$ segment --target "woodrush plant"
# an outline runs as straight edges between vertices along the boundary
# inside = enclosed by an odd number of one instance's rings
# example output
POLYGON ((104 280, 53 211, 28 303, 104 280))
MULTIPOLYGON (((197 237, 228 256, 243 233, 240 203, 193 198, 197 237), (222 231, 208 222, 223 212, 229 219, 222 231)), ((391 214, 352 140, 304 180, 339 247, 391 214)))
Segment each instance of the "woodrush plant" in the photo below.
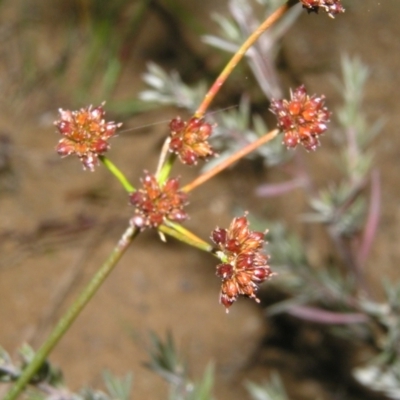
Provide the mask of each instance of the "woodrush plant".
POLYGON ((214 156, 215 152, 208 140, 212 135, 215 126, 205 120, 205 114, 214 98, 235 67, 262 34, 296 5, 302 6, 307 12, 325 11, 331 18, 345 11, 340 0, 288 0, 261 23, 238 49, 206 94, 190 119, 186 121, 177 116, 169 123, 170 133, 164 143, 155 173, 145 169, 139 187, 132 185, 126 177, 105 155, 110 147, 109 141, 115 134, 122 124, 105 120, 104 103, 96 107, 91 106, 74 111, 60 109, 60 118, 54 123, 62 137, 57 146, 57 151, 61 157, 77 156, 85 170, 93 171, 101 163, 113 174, 127 192, 130 202, 136 208, 127 228, 106 261, 100 267, 91 280, 60 320, 45 342, 19 373, 7 376, 16 382, 6 395, 4 400, 13 400, 30 384, 36 384, 35 376, 45 363, 48 356, 114 268, 134 239, 146 229, 156 229, 162 239, 167 235, 213 255, 218 259, 216 274, 221 280, 220 302, 227 311, 240 296, 247 296, 258 302, 257 291, 260 284, 274 276, 269 266, 269 255, 264 253, 265 232, 252 231, 246 214, 233 220, 228 228, 215 228, 211 234, 212 245, 180 225, 188 216, 185 210, 188 200, 188 193, 262 145, 276 139, 281 131, 285 147, 292 148, 302 145, 307 150, 315 151, 320 144, 320 136, 326 131, 331 113, 326 109, 324 96, 308 95, 303 85, 291 91, 290 100, 272 100, 270 109, 277 117, 279 129, 272 130, 233 154, 182 188, 177 178, 171 176, 172 167, 177 160, 186 165, 190 166, 214 156))

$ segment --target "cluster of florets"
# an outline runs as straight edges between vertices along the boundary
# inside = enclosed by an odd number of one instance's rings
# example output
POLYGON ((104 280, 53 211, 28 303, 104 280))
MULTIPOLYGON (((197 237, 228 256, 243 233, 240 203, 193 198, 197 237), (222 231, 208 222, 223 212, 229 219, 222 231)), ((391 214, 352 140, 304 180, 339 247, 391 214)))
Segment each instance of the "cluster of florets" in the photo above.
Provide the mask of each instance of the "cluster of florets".
POLYGON ((243 295, 254 299, 258 302, 256 295, 258 285, 273 275, 268 264, 269 256, 263 252, 263 247, 265 243, 263 232, 250 231, 248 219, 244 215, 243 217, 235 218, 228 229, 216 228, 212 233, 211 237, 213 241, 218 247, 217 255, 221 258, 222 263, 217 266, 216 275, 222 279, 220 298, 220 303, 224 305, 227 311, 230 306, 236 301, 239 295, 243 295))
POLYGON ((291 93, 291 100, 272 100, 270 110, 277 116, 279 129, 283 131, 284 135, 283 142, 288 148, 293 148, 300 144, 304 146, 308 150, 314 150, 320 145, 319 136, 327 130, 327 125, 331 114, 324 105, 325 99, 323 95, 319 97, 315 95, 311 96, 307 95, 304 84, 291 93))
POLYGON ((59 109, 60 119, 54 123, 63 137, 59 142, 56 148, 59 155, 64 156, 75 154, 79 157, 85 169, 93 171, 98 162, 98 156, 104 154, 110 147, 108 140, 115 135, 116 129, 120 127, 123 123, 107 122, 104 119, 105 112, 102 105, 92 108, 92 106, 75 111, 65 110, 59 109))
POLYGON ((334 18, 335 14, 343 13, 345 10, 342 5, 340 0, 300 0, 304 7, 310 12, 314 12, 318 13, 320 8, 324 9, 330 17, 334 18))
POLYGON ((170 135, 171 139, 169 147, 170 151, 178 155, 179 159, 185 164, 190 165, 195 165, 199 159, 205 159, 215 154, 207 140, 212 132, 212 125, 206 122, 201 118, 192 117, 188 122, 183 121, 179 116, 170 122, 170 135))
POLYGON ((179 190, 179 183, 177 178, 170 178, 162 185, 158 182, 155 176, 145 171, 145 176, 141 179, 142 187, 130 195, 130 201, 136 208, 135 214, 131 222, 137 227, 141 229, 148 228, 156 228, 162 224, 167 219, 172 221, 181 222, 187 219, 188 215, 184 212, 183 208, 188 202, 188 198, 187 194, 179 190))

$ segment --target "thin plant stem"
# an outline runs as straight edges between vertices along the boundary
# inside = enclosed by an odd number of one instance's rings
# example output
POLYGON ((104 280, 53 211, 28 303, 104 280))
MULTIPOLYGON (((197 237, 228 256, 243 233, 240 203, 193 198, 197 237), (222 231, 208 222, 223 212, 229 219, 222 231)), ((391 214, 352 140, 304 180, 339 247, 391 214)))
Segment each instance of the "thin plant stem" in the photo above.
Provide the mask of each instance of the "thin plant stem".
POLYGON ((211 253, 213 250, 213 246, 198 237, 190 231, 185 228, 181 225, 170 221, 166 221, 165 224, 161 225, 159 228, 160 231, 176 239, 199 249, 203 251, 211 253))
POLYGON ((56 326, 42 346, 39 349, 32 360, 23 371, 18 379, 2 400, 15 400, 32 378, 44 362, 49 354, 68 330, 81 312, 97 291, 114 268, 133 240, 137 235, 140 232, 131 225, 126 230, 106 261, 99 268, 91 280, 78 297, 61 318, 56 326))
POLYGON ((218 77, 205 96, 202 102, 195 113, 194 116, 198 118, 202 118, 210 104, 220 89, 223 84, 250 47, 256 42, 261 35, 263 33, 285 14, 293 5, 299 3, 296 1, 289 0, 269 16, 267 18, 247 39, 233 56, 218 77))
POLYGON ((156 174, 157 180, 161 186, 166 180, 167 180, 170 173, 173 165, 176 159, 176 154, 174 153, 169 153, 168 155, 169 149, 170 138, 168 138, 164 143, 158 165, 156 174))
POLYGON ((128 193, 131 193, 136 191, 135 187, 132 185, 130 183, 123 173, 116 167, 114 163, 110 161, 107 157, 103 156, 99 156, 100 161, 104 164, 107 169, 114 175, 128 193))
POLYGON ((188 192, 201 185, 214 176, 234 163, 250 153, 260 146, 270 141, 276 137, 280 130, 275 129, 262 136, 255 141, 249 144, 229 157, 213 168, 203 174, 199 176, 190 183, 183 187, 181 191, 188 192))
POLYGON ((171 141, 171 137, 169 135, 164 142, 164 143, 161 150, 160 155, 158 162, 156 173, 155 172, 156 177, 159 177, 164 165, 167 158, 167 156, 169 152, 169 146, 171 141))

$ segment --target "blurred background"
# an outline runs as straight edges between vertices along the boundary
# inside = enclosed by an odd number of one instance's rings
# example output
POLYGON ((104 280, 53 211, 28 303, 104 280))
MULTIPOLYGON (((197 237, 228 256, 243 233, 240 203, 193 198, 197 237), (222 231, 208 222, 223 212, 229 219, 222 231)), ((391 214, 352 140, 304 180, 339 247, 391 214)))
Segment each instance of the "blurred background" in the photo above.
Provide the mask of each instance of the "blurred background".
MULTIPOLYGON (((125 123, 118 137, 113 140, 109 156, 135 185, 145 169, 153 172, 170 120, 177 115, 187 118, 199 95, 221 71, 236 43, 257 18, 273 9, 278 1, 120 0, 106 2, 99 0, 3 0, 0 4, 0 302, 0 345, 15 357, 19 346, 26 341, 37 349, 60 316, 115 245, 133 211, 123 191, 108 172, 100 167, 93 173, 84 170, 74 157, 61 160, 54 151, 59 137, 54 126, 59 108, 74 110, 106 101, 107 119, 125 123), (158 76, 163 85, 157 95, 157 81, 158 76)), ((143 365, 148 361, 149 333, 154 332, 162 337, 171 332, 193 379, 200 378, 209 362, 215 366, 215 397, 221 399, 251 398, 244 382, 263 383, 276 371, 281 375, 290 399, 376 399, 384 396, 366 389, 354 377, 351 370, 374 353, 361 339, 353 340, 321 328, 320 321, 305 322, 303 318, 283 312, 268 316, 267 307, 290 297, 290 292, 266 283, 260 291, 261 304, 241 298, 227 315, 218 302, 219 282, 215 275, 215 259, 170 239, 163 244, 153 232, 141 235, 50 357, 52 362, 62 368, 67 386, 74 390, 86 385, 103 388, 101 373, 106 367, 118 376, 133 371, 133 398, 166 399, 169 385, 143 365)), ((322 146, 315 154, 296 149, 296 161, 305 164, 316 186, 327 186, 341 178, 337 134, 341 128, 337 110, 345 100, 336 82, 343 79, 343 57, 360 59, 359 69, 366 68, 362 107, 367 122, 381 132, 370 140, 366 155, 374 154, 368 170, 380 176, 379 183, 364 186, 367 205, 372 194, 379 193, 380 212, 374 211, 379 223, 362 264, 368 293, 377 303, 386 301, 381 279, 398 282, 400 211, 398 197, 400 98, 399 0, 342 0, 347 12, 331 20, 325 13, 309 14, 298 6, 229 79, 212 106, 213 118, 224 128, 222 108, 232 107, 226 125, 238 127, 247 117, 233 112, 250 113, 248 124, 258 126, 252 115, 273 129, 274 123, 268 109, 271 98, 287 97, 290 89, 304 83, 310 93, 324 94, 334 113, 329 131, 322 139, 322 146)), ((287 170, 272 167, 283 162, 284 154, 266 151, 244 161, 191 193, 189 228, 206 240, 215 226, 226 227, 233 216, 247 210, 260 222, 260 231, 268 227, 268 221, 283 221, 289 231, 295 233, 311 264, 322 270, 338 263, 329 235, 319 226, 305 224, 301 217, 309 208, 306 195, 295 185, 280 196, 260 194, 267 181, 272 192, 288 175, 287 170)), ((185 184, 195 177, 201 168, 175 167, 185 184)), ((220 153, 228 152, 222 127, 219 133, 220 153)), ((361 224, 368 224, 368 204, 361 224)), ((272 268, 280 274, 279 264, 271 260, 272 268)))

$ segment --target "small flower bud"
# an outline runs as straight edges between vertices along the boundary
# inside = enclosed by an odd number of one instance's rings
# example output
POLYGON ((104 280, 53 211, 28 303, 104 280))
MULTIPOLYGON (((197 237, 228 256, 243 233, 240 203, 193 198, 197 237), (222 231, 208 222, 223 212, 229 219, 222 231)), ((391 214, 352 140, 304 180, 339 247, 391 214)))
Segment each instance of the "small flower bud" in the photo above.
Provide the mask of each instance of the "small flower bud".
POLYGON ((216 275, 222 279, 229 279, 232 277, 233 271, 233 267, 229 264, 219 264, 217 267, 216 275))
POLYGON ((225 242, 226 240, 227 231, 225 229, 217 228, 212 232, 212 240, 218 245, 225 242))

